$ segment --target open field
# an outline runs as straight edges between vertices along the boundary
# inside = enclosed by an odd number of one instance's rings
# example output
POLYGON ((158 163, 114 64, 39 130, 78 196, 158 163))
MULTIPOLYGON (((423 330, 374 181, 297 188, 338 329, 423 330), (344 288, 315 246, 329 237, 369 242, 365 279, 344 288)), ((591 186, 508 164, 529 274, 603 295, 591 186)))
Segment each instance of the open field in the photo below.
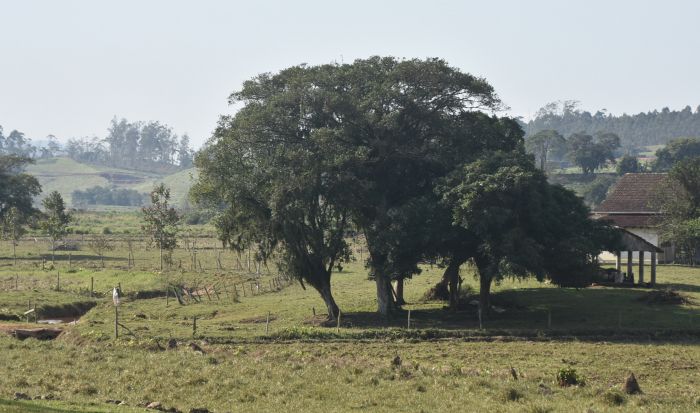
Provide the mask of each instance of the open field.
POLYGON ((27 167, 27 173, 36 176, 42 187, 42 197, 55 190, 60 192, 69 207, 72 201, 72 192, 76 190, 83 190, 96 186, 101 186, 131 189, 144 193, 149 193, 156 184, 163 182, 171 189, 172 204, 182 206, 186 201, 187 193, 193 182, 192 176, 197 174, 194 168, 167 175, 140 171, 85 164, 66 157, 38 159, 36 163, 27 167))
POLYGON ((188 228, 190 235, 173 254, 173 265, 160 272, 158 251, 136 236, 133 265, 128 265, 126 238, 139 230, 136 214, 93 213, 77 215, 80 228, 110 227, 115 249, 105 253, 104 263, 87 245, 90 235, 70 237, 75 251, 59 251, 52 265, 47 240, 27 238, 18 246, 18 263, 14 266, 9 246, 5 243, 0 254, 0 316, 0 330, 34 326, 16 318, 34 304, 43 319, 88 311, 55 341, 17 340, 0 332, 0 365, 10 366, 0 378, 0 412, 144 411, 143 403, 157 401, 184 411, 200 406, 215 411, 468 411, 493 410, 506 412, 607 411, 692 411, 700 409, 700 269, 675 266, 659 266, 658 287, 678 290, 692 302, 678 305, 650 305, 642 301, 649 289, 596 287, 581 289, 559 288, 539 282, 506 280, 494 287, 493 303, 498 309, 480 327, 475 306, 468 304, 477 287, 471 267, 462 268, 464 308, 455 314, 445 311, 443 302, 423 300, 423 295, 440 278, 442 269, 425 265, 421 274, 406 282, 404 311, 388 322, 375 315, 374 283, 368 280, 360 258, 362 245, 354 244, 355 260, 333 277, 334 295, 343 312, 340 324, 325 321, 323 302, 313 289, 278 279, 275 269, 248 263, 247 255, 222 250, 207 226, 188 228), (586 386, 558 387, 556 372, 570 366, 586 379, 586 386), (109 291, 118 284, 126 295, 119 310, 120 338, 114 340, 114 309, 109 291), (183 306, 171 295, 165 298, 165 287, 174 285, 192 287, 199 299, 186 298, 183 306), (619 390, 629 371, 635 373, 645 394, 628 396, 619 390), (11 401, 17 391, 32 398, 51 396, 60 400, 11 401), (178 343, 177 349, 165 351, 171 338, 178 343), (199 344, 205 354, 191 350, 189 343, 199 344), (117 407, 106 400, 124 400, 125 405, 117 407), (398 354, 401 366, 391 364, 398 354))

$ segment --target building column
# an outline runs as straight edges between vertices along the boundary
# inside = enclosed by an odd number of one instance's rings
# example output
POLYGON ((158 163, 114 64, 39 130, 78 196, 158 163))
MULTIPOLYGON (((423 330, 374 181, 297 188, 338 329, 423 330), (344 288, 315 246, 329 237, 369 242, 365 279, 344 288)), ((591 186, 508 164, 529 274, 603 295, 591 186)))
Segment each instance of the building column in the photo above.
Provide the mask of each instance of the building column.
POLYGON ((632 260, 633 256, 633 252, 628 250, 627 253, 627 276, 630 277, 633 272, 633 262, 632 260))
POLYGON ((621 271, 621 251, 617 251, 616 254, 616 271, 619 272, 621 271))
POLYGON ((639 270, 638 281, 639 285, 644 283, 644 261, 645 251, 639 251, 639 270))
POLYGON ((651 279, 651 286, 655 288, 656 280, 656 270, 657 254, 654 250, 651 253, 651 271, 650 275, 651 279))

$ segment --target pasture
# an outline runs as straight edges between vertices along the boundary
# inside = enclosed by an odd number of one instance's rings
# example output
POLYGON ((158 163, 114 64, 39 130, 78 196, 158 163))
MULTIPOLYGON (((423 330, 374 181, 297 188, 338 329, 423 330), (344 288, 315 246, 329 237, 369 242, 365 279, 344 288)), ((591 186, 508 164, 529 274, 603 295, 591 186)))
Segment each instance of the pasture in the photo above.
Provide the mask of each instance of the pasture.
POLYGON ((35 325, 21 314, 35 305, 41 318, 72 316, 80 319, 54 341, 18 340, 0 332, 0 363, 7 367, 0 381, 0 411, 144 411, 144 405, 156 401, 185 412, 197 407, 217 411, 475 411, 479 410, 547 412, 564 411, 690 411, 699 409, 700 269, 660 265, 658 273, 659 289, 675 289, 691 301, 685 304, 651 305, 644 300, 650 289, 597 287, 581 289, 560 288, 534 281, 505 280, 493 288, 496 311, 480 325, 476 308, 469 302, 479 286, 470 267, 462 268, 463 307, 456 313, 447 312, 444 302, 424 300, 425 292, 440 279, 442 269, 425 264, 422 273, 405 284, 406 307, 391 321, 376 316, 375 288, 360 260, 367 255, 360 241, 353 244, 355 259, 332 277, 334 295, 342 312, 340 323, 325 321, 323 301, 312 288, 281 277, 273 266, 260 265, 245 251, 239 254, 221 248, 208 226, 189 227, 169 266, 160 271, 158 251, 141 238, 133 237, 131 262, 127 242, 139 226, 135 214, 94 213, 78 215, 78 225, 95 229, 109 225, 114 248, 101 259, 87 245, 91 234, 68 236, 73 251, 58 251, 52 265, 47 240, 27 236, 17 248, 17 265, 13 264, 10 245, 4 244, 0 258, 0 313, 2 330, 35 325), (570 367, 586 380, 583 386, 559 387, 556 373, 570 367), (119 311, 119 339, 114 339, 114 311, 110 289, 120 284, 124 295, 119 311), (636 375, 644 394, 627 396, 620 387, 630 371, 636 375), (171 287, 187 287, 193 294, 183 294, 180 305, 171 287), (35 400, 12 400, 17 392, 35 400), (119 407, 107 400, 125 402, 119 407))

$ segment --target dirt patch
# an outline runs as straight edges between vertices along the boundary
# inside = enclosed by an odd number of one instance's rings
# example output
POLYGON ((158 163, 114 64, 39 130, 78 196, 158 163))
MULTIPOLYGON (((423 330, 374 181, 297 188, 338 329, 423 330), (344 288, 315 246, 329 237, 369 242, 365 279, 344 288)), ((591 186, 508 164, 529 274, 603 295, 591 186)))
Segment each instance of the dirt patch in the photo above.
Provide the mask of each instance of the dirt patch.
POLYGON ((638 300, 649 305, 671 305, 692 304, 692 301, 686 296, 676 291, 670 290, 656 290, 648 293, 639 298, 638 300))
POLYGON ((308 325, 317 326, 328 327, 332 327, 336 325, 336 321, 329 319, 327 315, 323 314, 318 314, 308 318, 304 320, 304 324, 308 325))
POLYGON ((133 175, 120 173, 101 173, 100 176, 110 181, 110 183, 117 184, 136 184, 144 182, 144 179, 141 177, 133 175))
MULTIPOLYGON (((268 317, 266 316, 262 316, 258 317, 253 317, 240 320, 239 319, 239 323, 243 323, 245 324, 252 323, 250 324, 261 323, 266 323, 268 319, 268 317)), ((269 317, 269 322, 270 321, 274 321, 278 317, 271 315, 269 317)))

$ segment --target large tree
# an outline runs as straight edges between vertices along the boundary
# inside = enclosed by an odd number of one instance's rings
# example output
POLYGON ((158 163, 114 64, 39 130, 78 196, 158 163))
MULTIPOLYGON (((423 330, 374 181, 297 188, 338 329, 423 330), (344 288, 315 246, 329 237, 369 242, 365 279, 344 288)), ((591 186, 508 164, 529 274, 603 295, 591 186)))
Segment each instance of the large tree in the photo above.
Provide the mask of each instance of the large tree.
POLYGON ((0 155, 0 220, 13 207, 17 208, 20 214, 26 217, 38 211, 33 206, 33 198, 41 193, 41 187, 36 178, 23 172, 26 165, 33 162, 31 159, 14 155, 0 155))
POLYGON ((534 154, 539 163, 540 169, 545 171, 548 160, 552 154, 560 154, 564 152, 566 147, 566 141, 561 134, 554 130, 549 129, 540 131, 529 137, 525 140, 525 145, 529 152, 534 154))
POLYGON ((597 169, 603 166, 609 161, 615 163, 615 151, 620 147, 620 140, 617 135, 610 133, 598 133, 594 136, 583 133, 575 133, 568 138, 567 143, 569 147, 568 158, 575 164, 581 168, 584 174, 591 174, 597 169))
POLYGON ((310 68, 301 66, 287 69, 275 75, 261 75, 245 83, 242 90, 231 95, 231 102, 242 102, 245 106, 234 116, 223 116, 214 136, 196 158, 195 163, 200 172, 199 179, 192 192, 196 201, 220 211, 214 222, 225 245, 237 250, 255 247, 259 259, 266 260, 275 252, 281 270, 316 289, 324 301, 330 318, 338 317, 339 309, 331 292, 331 275, 343 261, 349 259, 349 250, 345 238, 350 222, 348 210, 343 201, 349 194, 344 183, 344 171, 339 168, 345 157, 333 137, 338 120, 326 107, 330 98, 327 86, 333 84, 335 65, 310 68))
POLYGON ((431 238, 423 235, 428 230, 435 181, 449 172, 454 165, 477 156, 486 141, 495 146, 512 141, 511 133, 517 131, 517 138, 521 136, 520 128, 512 121, 493 118, 482 112, 500 109, 500 102, 493 89, 484 79, 459 71, 440 59, 412 60, 374 57, 338 67, 338 74, 330 88, 332 94, 327 107, 341 121, 334 138, 351 155, 344 168, 349 176, 348 191, 351 195, 345 204, 351 208, 354 220, 365 236, 369 253, 368 266, 376 285, 378 311, 387 317, 396 309, 390 280, 417 273, 422 250, 431 238), (417 231, 418 237, 406 236, 417 231), (499 129, 500 123, 508 126, 499 129))
POLYGON ((443 196, 443 202, 453 211, 455 223, 473 234, 477 241, 477 246, 474 261, 478 270, 480 282, 480 305, 486 314, 490 308, 490 290, 492 283, 506 277, 521 277, 534 276, 541 280, 546 277, 561 285, 586 285, 596 267, 592 260, 601 250, 615 245, 613 232, 607 224, 589 220, 589 211, 573 193, 559 186, 549 184, 541 170, 536 169, 531 158, 520 150, 511 152, 495 151, 453 172, 439 189, 443 196))

